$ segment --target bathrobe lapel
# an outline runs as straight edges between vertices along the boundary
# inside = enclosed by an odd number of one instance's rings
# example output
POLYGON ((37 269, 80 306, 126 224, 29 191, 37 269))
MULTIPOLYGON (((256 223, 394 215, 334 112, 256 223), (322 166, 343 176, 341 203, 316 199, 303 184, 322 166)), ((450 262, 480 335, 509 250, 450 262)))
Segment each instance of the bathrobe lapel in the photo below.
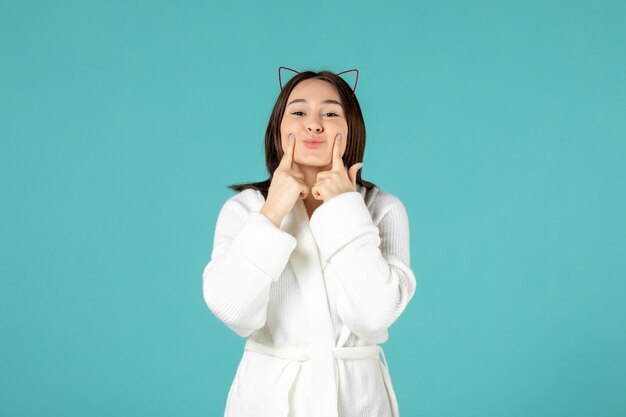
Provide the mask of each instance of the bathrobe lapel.
POLYGON ((337 389, 335 375, 335 362, 333 351, 335 345, 334 334, 318 247, 309 225, 309 220, 303 200, 299 199, 280 227, 297 239, 297 245, 290 257, 290 261, 302 294, 309 322, 310 338, 309 344, 310 354, 311 382, 310 409, 315 417, 328 417, 337 416, 337 389))

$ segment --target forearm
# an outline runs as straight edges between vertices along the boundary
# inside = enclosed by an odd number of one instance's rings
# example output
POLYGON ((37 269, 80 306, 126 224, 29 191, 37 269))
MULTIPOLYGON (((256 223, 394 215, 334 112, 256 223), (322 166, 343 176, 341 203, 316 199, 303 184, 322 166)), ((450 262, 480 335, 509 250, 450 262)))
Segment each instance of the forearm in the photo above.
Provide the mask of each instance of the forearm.
POLYGON ((344 247, 331 258, 327 267, 332 275, 334 274, 342 290, 342 298, 338 306, 340 317, 355 329, 360 329, 364 332, 377 334, 383 332, 392 325, 405 309, 415 290, 415 278, 412 271, 402 260, 392 256, 384 257, 378 247, 379 237, 372 235, 364 235, 344 247))
POLYGON ((386 334, 386 330, 399 316, 405 308, 415 291, 415 277, 410 267, 408 218, 404 207, 398 199, 387 197, 385 201, 379 201, 375 210, 377 220, 376 224, 360 193, 345 193, 334 198, 318 208, 311 220, 311 226, 319 246, 322 261, 328 264, 327 269, 329 274, 334 275, 342 290, 338 299, 338 311, 344 321, 356 332, 364 336, 379 339, 386 334))
POLYGON ((264 325, 271 284, 280 277, 296 244, 295 238, 274 226, 269 219, 259 212, 252 212, 232 241, 221 237, 221 233, 216 233, 216 242, 212 258, 203 271, 203 291, 206 304, 216 316, 239 335, 246 336, 264 325))

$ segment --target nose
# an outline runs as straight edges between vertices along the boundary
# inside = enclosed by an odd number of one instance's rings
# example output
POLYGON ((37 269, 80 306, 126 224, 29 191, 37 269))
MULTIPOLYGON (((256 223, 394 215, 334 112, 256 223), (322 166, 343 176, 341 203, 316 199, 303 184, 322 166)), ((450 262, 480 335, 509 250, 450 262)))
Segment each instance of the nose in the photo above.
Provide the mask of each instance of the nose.
POLYGON ((323 129, 322 125, 318 119, 314 117, 313 117, 308 120, 307 125, 307 130, 310 132, 320 133, 323 129))

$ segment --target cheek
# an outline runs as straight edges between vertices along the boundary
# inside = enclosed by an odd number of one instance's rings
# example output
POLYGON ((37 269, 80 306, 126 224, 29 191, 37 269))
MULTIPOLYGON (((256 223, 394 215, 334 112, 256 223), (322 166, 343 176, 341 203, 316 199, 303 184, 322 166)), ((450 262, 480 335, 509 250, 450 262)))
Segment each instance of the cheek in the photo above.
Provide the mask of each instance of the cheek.
POLYGON ((282 124, 281 125, 280 131, 281 137, 281 142, 283 146, 287 146, 288 145, 288 141, 289 135, 290 133, 294 132, 294 127, 289 125, 288 123, 284 123, 282 124))

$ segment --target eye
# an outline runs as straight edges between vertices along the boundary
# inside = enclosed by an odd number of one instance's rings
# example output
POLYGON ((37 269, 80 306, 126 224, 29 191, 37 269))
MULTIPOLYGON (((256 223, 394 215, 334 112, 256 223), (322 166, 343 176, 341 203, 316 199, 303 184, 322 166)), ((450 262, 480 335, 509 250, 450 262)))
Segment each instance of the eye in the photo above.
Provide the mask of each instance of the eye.
POLYGON ((326 113, 324 114, 330 117, 336 117, 339 115, 333 112, 328 112, 330 113, 326 113))
POLYGON ((292 115, 299 116, 304 115, 304 112, 298 111, 293 112, 291 113, 292 115))

